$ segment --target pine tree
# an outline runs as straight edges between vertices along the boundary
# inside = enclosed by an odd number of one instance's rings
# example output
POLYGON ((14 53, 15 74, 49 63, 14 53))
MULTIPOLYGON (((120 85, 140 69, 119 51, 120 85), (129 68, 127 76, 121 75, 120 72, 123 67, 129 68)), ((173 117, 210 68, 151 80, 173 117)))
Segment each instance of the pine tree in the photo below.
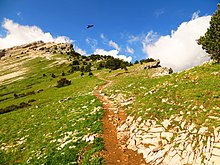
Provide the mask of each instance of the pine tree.
POLYGON ((202 47, 211 57, 211 59, 216 60, 218 62, 220 62, 220 4, 218 4, 218 9, 213 15, 210 22, 210 26, 207 30, 207 31, 204 36, 201 36, 198 40, 198 44, 201 45, 202 45, 202 47))

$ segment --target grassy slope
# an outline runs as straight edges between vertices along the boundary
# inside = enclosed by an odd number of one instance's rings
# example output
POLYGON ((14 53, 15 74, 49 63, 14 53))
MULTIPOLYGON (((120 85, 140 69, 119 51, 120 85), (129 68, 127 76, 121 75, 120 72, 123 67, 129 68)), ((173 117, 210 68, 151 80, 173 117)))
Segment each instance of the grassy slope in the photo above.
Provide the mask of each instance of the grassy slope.
MULTIPOLYGON (((86 135, 97 134, 101 134, 102 130, 101 121, 103 111, 100 109, 101 104, 92 94, 93 88, 104 82, 94 77, 90 77, 86 75, 82 79, 79 72, 64 77, 72 81, 72 85, 61 88, 56 88, 55 86, 60 78, 62 72, 68 70, 68 65, 63 65, 50 68, 45 68, 53 62, 40 59, 36 59, 23 66, 30 68, 24 80, 20 80, 12 83, 6 86, 0 86, 0 100, 5 100, 0 102, 0 108, 4 108, 12 104, 18 105, 22 102, 27 102, 32 99, 37 100, 31 103, 32 106, 7 113, 1 114, 0 123, 0 142, 1 146, 0 155, 0 164, 27 163, 31 163, 66 164, 71 162, 76 164, 79 161, 84 164, 100 164, 100 159, 97 153, 101 150, 103 146, 101 138, 97 138, 93 144, 85 142, 82 138, 86 135), (13 93, 19 94, 25 93, 34 91, 37 94, 15 99, 13 93), (54 79, 49 75, 54 72, 58 77, 54 79), (36 92, 43 89, 41 93, 36 92), (45 73, 46 77, 41 76, 45 73)), ((117 70, 110 73, 107 70, 97 71, 98 76, 105 79, 113 80, 112 86, 104 91, 108 96, 122 94, 127 98, 134 97, 134 103, 123 107, 129 114, 139 116, 145 119, 150 118, 160 122, 175 114, 181 114, 189 122, 193 121, 199 128, 201 125, 209 127, 212 132, 212 126, 219 126, 220 122, 218 118, 213 119, 213 117, 220 117, 219 113, 220 101, 220 77, 219 72, 220 68, 220 64, 206 64, 178 74, 154 78, 149 78, 155 69, 133 72, 137 65, 129 68, 127 73, 122 70, 117 70)), ((174 125, 180 123, 173 123, 174 125)))
POLYGON ((220 64, 205 64, 205 65, 194 68, 183 72, 161 77, 151 78, 148 77, 153 70, 141 71, 137 74, 132 72, 133 68, 129 68, 130 73, 126 73, 115 77, 113 75, 118 74, 113 72, 111 76, 108 76, 108 79, 113 80, 113 85, 104 92, 110 96, 112 95, 123 94, 127 99, 133 97, 135 101, 133 104, 124 106, 128 113, 136 116, 140 116, 144 119, 150 118, 157 121, 159 123, 165 119, 169 119, 171 115, 180 114, 189 122, 193 121, 198 127, 205 126, 209 127, 211 131, 212 126, 220 126, 220 121, 218 118, 214 119, 212 118, 219 117, 220 119, 220 64))
POLYGON ((30 107, 20 109, 7 113, 1 114, 0 121, 0 164, 25 164, 29 163, 34 164, 46 163, 47 164, 77 164, 77 161, 83 164, 99 164, 101 161, 97 153, 101 150, 103 146, 101 138, 97 138, 93 143, 86 142, 84 138, 88 135, 101 134, 102 132, 102 127, 101 120, 103 111, 101 107, 101 103, 93 96, 93 89, 104 82, 94 77, 90 77, 86 75, 82 78, 79 73, 74 73, 70 75, 66 75, 65 78, 72 81, 71 85, 60 88, 56 88, 57 81, 61 78, 61 73, 68 70, 68 65, 62 65, 55 67, 49 68, 45 68, 54 61, 48 61, 44 59, 38 58, 23 65, 29 68, 27 73, 25 79, 14 82, 6 86, 2 85, 0 87, 0 99, 4 101, 0 101, 0 108, 4 108, 13 104, 18 105, 22 102, 27 102, 33 99, 37 101, 31 103, 30 107), (31 92, 33 90, 35 94, 15 99, 13 93, 19 94, 31 92), (51 72, 58 76, 57 78, 51 78, 51 72), (45 73, 46 77, 42 77, 43 73, 45 73), (40 93, 36 92, 43 89, 40 93))

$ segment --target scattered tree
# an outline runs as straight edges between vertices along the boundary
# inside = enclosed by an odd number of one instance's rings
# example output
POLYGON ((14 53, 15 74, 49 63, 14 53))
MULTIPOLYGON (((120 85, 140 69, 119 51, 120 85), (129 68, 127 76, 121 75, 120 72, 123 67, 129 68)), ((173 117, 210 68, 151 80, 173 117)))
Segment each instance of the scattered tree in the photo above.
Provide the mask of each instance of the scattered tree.
POLYGON ((148 59, 144 59, 140 60, 140 62, 141 64, 151 62, 153 62, 157 61, 152 58, 146 58, 148 59))
POLYGON ((123 69, 127 66, 130 66, 131 64, 120 59, 116 58, 114 58, 112 57, 111 59, 107 60, 106 65, 105 63, 105 68, 112 69, 110 70, 115 70, 120 68, 123 69))
POLYGON ((171 68, 169 68, 169 74, 172 74, 173 73, 173 69, 171 68))
POLYGON ((56 78, 56 77, 54 73, 51 74, 52 78, 56 78))
POLYGON ((18 96, 15 92, 14 95, 15 99, 19 98, 18 97, 18 96))
POLYGON ((71 70, 72 72, 76 71, 80 71, 80 66, 79 65, 76 65, 72 66, 71 70))
POLYGON ((85 70, 84 64, 82 67, 81 65, 80 71, 82 72, 86 71, 85 70))
POLYGON ((137 60, 133 63, 135 64, 139 64, 139 61, 137 60))
POLYGON ((86 72, 90 72, 91 70, 91 65, 88 65, 86 66, 84 71, 86 72))
POLYGON ((213 15, 210 22, 210 26, 207 30, 207 31, 204 36, 201 36, 197 41, 198 44, 203 46, 201 47, 210 55, 211 59, 216 60, 218 62, 220 62, 220 4, 218 4, 218 9, 213 15))
POLYGON ((58 88, 66 86, 71 84, 71 81, 66 79, 67 78, 61 78, 61 79, 57 81, 57 86, 55 87, 59 87, 58 88))
POLYGON ((78 60, 74 60, 72 63, 72 65, 80 65, 78 60))
POLYGON ((87 65, 87 62, 85 61, 83 61, 83 65, 87 65))
POLYGON ((101 70, 101 69, 105 68, 105 62, 99 62, 97 65, 97 70, 101 70))

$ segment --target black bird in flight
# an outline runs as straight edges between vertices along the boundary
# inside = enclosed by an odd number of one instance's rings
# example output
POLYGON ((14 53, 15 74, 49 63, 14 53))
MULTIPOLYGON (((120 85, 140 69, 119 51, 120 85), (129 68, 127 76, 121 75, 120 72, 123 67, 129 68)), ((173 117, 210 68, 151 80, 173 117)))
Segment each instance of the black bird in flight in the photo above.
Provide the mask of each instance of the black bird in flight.
POLYGON ((89 25, 88 24, 87 29, 93 27, 95 25, 89 25))

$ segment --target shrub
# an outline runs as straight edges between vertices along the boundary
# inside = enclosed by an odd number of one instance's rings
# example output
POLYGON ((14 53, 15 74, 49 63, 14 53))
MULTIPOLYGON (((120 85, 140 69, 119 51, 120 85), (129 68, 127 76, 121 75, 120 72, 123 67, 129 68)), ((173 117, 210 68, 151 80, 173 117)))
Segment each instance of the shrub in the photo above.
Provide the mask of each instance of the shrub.
POLYGON ((32 95, 36 94, 35 93, 34 91, 30 91, 30 92, 18 94, 14 93, 14 97, 15 99, 27 96, 32 95))
POLYGON ((133 63, 135 64, 139 64, 139 61, 137 60, 133 63))
POLYGON ((76 71, 80 71, 80 66, 79 65, 76 65, 72 66, 71 70, 72 72, 76 71))
POLYGON ((23 102, 22 101, 19 105, 15 105, 13 104, 9 106, 6 106, 8 107, 1 109, 0 107, 0 114, 6 113, 17 110, 23 108, 27 108, 25 107, 31 106, 31 104, 23 102))
POLYGON ((61 78, 61 79, 57 81, 57 86, 55 87, 59 87, 58 88, 66 86, 71 84, 71 81, 66 79, 67 78, 61 78))
POLYGON ((173 69, 171 68, 169 68, 169 74, 172 74, 173 73, 173 69))
POLYGON ((109 59, 106 61, 105 68, 113 70, 116 70, 120 68, 122 69, 127 66, 130 66, 131 64, 122 60, 115 58, 117 59, 112 58, 110 59, 109 59))
POLYGON ((83 66, 81 66, 80 71, 83 72, 85 71, 85 67, 83 66))
POLYGON ((86 66, 84 71, 87 72, 91 72, 91 65, 88 65, 86 66))
POLYGON ((14 94, 14 98, 17 99, 18 97, 18 96, 15 92, 14 94))
POLYGON ((72 65, 80 65, 78 60, 74 60, 72 63, 72 65))
POLYGON ((56 78, 55 74, 53 72, 51 76, 53 77, 51 78, 56 78))
POLYGON ((146 58, 148 59, 144 59, 140 60, 140 62, 141 64, 151 62, 153 62, 157 61, 152 58, 146 58))

